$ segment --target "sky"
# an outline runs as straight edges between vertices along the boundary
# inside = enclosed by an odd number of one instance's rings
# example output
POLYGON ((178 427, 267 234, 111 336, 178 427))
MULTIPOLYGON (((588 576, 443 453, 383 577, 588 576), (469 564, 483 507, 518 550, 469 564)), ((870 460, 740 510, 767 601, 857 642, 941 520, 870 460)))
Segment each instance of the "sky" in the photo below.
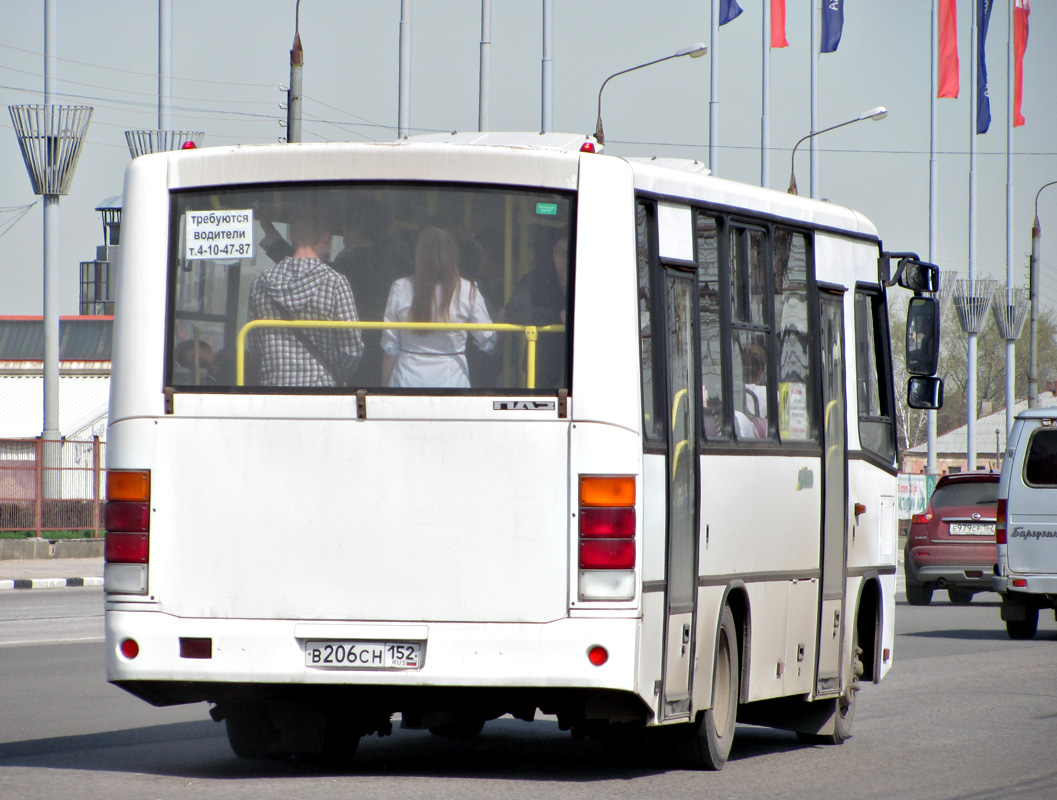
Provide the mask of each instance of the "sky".
MULTIPOLYGON (((818 57, 818 129, 843 122, 879 105, 888 108, 887 119, 857 123, 817 137, 820 197, 856 209, 875 222, 886 249, 929 255, 929 173, 932 0, 846 0, 843 36, 836 52, 818 57)), ((95 108, 69 192, 60 202, 60 314, 78 313, 78 262, 92 260, 104 237, 98 205, 120 192, 129 157, 124 131, 158 128, 158 4, 149 0, 55 0, 58 9, 57 102, 95 108)), ((203 146, 276 142, 281 136, 296 0, 173 0, 172 129, 204 132, 203 146)), ((299 29, 305 54, 303 74, 303 141, 385 141, 397 138, 400 0, 302 0, 299 29)), ((705 0, 553 0, 553 130, 593 133, 599 88, 608 75, 710 40, 710 3, 705 0)), ((606 86, 603 102, 607 154, 709 159, 710 58, 672 60, 620 76, 606 86)), ((478 119, 481 6, 479 0, 411 0, 410 132, 475 131, 478 119)), ((1012 136, 1014 285, 1026 288, 1035 192, 1057 176, 1057 97, 1051 86, 1057 71, 1057 3, 1035 0, 1024 67, 1023 113, 1027 121, 1012 136)), ((759 185, 763 0, 738 0, 745 13, 720 30, 718 40, 718 155, 713 172, 722 177, 759 185)), ((43 308, 43 200, 34 195, 6 108, 0 116, 0 315, 41 315, 43 308)), ((937 101, 938 233, 932 260, 963 278, 968 276, 971 0, 957 0, 961 94, 937 101)), ((491 130, 540 130, 541 122, 542 0, 496 0, 491 6, 491 130)), ((986 48, 992 117, 990 132, 977 136, 977 276, 1006 281, 1006 84, 1007 0, 997 0, 986 48)), ((770 50, 770 188, 787 188, 792 146, 810 130, 810 5, 808 0, 787 0, 787 48, 770 50)), ((44 102, 44 0, 6 2, 0 31, 0 103, 6 106, 44 102)), ((1042 244, 1040 295, 1043 306, 1057 306, 1057 237, 1056 187, 1039 197, 1042 244)), ((810 192, 808 143, 797 151, 797 181, 802 194, 810 192)))

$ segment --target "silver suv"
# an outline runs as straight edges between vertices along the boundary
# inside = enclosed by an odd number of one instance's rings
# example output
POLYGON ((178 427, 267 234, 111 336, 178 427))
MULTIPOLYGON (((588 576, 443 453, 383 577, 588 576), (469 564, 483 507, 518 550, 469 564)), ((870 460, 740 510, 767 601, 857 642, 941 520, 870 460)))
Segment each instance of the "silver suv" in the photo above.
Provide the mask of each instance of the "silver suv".
POLYGON ((996 527, 997 556, 993 586, 1002 596, 1001 615, 1011 639, 1032 639, 1036 633, 1040 608, 1057 609, 1057 408, 1027 410, 1017 415, 1012 429, 1000 480, 996 527))

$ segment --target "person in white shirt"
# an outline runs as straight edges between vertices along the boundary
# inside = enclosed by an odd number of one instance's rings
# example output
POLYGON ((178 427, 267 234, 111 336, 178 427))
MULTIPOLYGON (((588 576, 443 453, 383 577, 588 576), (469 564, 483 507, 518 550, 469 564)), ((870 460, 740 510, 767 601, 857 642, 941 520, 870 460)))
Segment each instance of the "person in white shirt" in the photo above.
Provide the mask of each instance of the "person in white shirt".
MULTIPOLYGON (((414 254, 415 274, 394 281, 389 292, 384 315, 384 322, 441 322, 490 324, 492 320, 476 284, 461 277, 458 268, 458 248, 452 236, 441 228, 429 227, 419 233, 414 254)), ((471 384, 465 349, 469 336, 466 330, 436 330, 388 329, 383 331, 381 346, 383 350, 383 384, 391 387, 414 388, 469 388, 471 384)), ((471 331, 475 345, 484 352, 494 351, 498 339, 496 331, 471 331)))

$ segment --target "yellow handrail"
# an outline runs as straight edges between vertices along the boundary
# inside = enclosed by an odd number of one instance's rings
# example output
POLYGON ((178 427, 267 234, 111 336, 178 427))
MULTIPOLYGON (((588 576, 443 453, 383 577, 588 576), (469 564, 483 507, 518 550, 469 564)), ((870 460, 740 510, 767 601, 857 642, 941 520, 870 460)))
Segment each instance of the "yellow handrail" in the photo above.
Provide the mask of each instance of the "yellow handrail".
POLYGON ((529 389, 535 388, 535 352, 538 332, 565 332, 565 325, 559 324, 542 326, 520 325, 505 323, 451 323, 434 322, 428 323, 313 320, 257 319, 245 323, 239 331, 236 344, 236 385, 243 386, 245 379, 245 347, 247 334, 254 329, 265 328, 342 329, 382 330, 389 329, 402 329, 426 331, 499 331, 524 332, 527 342, 526 384, 529 389))

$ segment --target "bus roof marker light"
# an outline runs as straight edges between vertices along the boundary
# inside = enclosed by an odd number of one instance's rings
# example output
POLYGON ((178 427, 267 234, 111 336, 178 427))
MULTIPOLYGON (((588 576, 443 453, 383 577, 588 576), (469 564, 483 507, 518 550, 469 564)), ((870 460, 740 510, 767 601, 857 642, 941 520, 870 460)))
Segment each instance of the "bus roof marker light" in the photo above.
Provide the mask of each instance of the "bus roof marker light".
POLYGON ((186 141, 181 147, 182 150, 189 150, 196 149, 197 147, 194 141, 186 141))

